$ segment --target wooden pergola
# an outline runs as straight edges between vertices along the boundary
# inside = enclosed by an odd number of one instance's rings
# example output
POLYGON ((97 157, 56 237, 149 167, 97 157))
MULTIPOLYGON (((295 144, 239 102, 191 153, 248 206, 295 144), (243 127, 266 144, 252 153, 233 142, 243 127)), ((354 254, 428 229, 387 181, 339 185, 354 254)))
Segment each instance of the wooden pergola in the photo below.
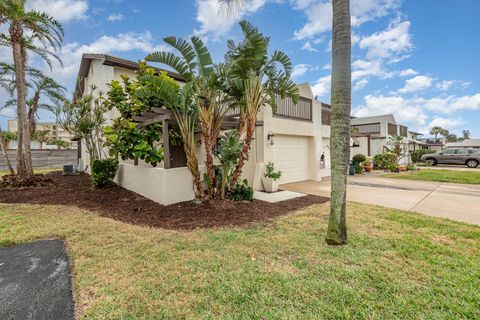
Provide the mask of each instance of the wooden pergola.
MULTIPOLYGON (((169 138, 169 127, 171 126, 178 127, 178 122, 173 112, 165 108, 153 107, 151 112, 144 112, 139 116, 133 116, 133 120, 139 124, 139 127, 145 127, 157 123, 162 123, 162 140, 164 152, 164 169, 171 169, 171 158, 169 138)), ((239 115, 236 114, 225 116, 221 129, 224 130, 229 130, 238 128, 239 122, 239 115)), ((263 121, 257 121, 255 126, 263 126, 263 121)), ((202 130, 198 130, 194 133, 200 133, 202 130)))

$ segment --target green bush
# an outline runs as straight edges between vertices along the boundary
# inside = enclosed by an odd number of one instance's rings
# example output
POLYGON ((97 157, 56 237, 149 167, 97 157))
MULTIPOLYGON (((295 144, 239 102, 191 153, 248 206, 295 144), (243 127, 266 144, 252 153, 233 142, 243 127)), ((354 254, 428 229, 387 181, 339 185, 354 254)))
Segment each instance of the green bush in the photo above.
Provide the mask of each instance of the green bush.
POLYGON ((412 171, 416 170, 416 168, 413 164, 409 164, 406 166, 406 170, 408 171, 412 171))
POLYGON ((419 162, 421 157, 426 154, 431 154, 436 152, 432 150, 422 149, 418 149, 420 150, 411 151, 410 154, 412 162, 416 163, 419 162))
POLYGON ((399 172, 399 165, 394 163, 392 163, 388 165, 388 168, 390 172, 399 172))
POLYGON ((91 163, 91 176, 92 184, 96 187, 100 187, 100 188, 109 186, 113 184, 113 180, 118 169, 118 165, 119 163, 117 159, 113 158, 107 158, 109 159, 93 160, 91 163))
POLYGON ((383 152, 385 153, 380 153, 375 155, 373 158, 374 165, 376 168, 383 169, 388 169, 391 164, 396 164, 396 156, 394 153, 390 152, 383 152))
POLYGON ((274 171, 274 164, 273 162, 269 162, 266 166, 266 171, 264 175, 265 177, 273 179, 275 181, 279 179, 281 177, 282 173, 281 171, 274 171))
POLYGON ((366 156, 362 154, 355 154, 357 155, 353 156, 352 160, 355 165, 359 165, 367 160, 366 156))
POLYGON ((359 164, 355 164, 355 173, 357 174, 361 174, 363 171, 363 167, 359 164))
POLYGON ((229 192, 228 197, 230 199, 234 201, 253 201, 253 188, 252 188, 248 186, 248 180, 238 181, 235 188, 229 192))

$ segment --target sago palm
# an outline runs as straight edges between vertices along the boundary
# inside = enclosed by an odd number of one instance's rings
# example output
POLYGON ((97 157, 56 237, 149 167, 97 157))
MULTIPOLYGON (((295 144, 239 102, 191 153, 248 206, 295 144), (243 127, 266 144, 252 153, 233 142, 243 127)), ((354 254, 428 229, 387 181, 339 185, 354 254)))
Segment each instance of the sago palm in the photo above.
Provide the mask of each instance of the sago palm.
POLYGON ((26 113, 26 88, 25 69, 27 61, 27 52, 38 53, 42 58, 46 58, 48 64, 49 60, 50 52, 47 48, 51 47, 55 50, 59 48, 63 39, 63 30, 60 24, 48 14, 36 11, 27 11, 25 7, 25 0, 0 0, 0 24, 6 24, 8 27, 8 35, 2 34, 0 37, 0 44, 12 47, 13 59, 15 68, 16 94, 18 102, 17 107, 18 133, 17 168, 17 173, 20 179, 28 179, 33 177, 33 170, 31 161, 30 144, 30 133, 26 113), (38 42, 41 45, 33 45, 38 42))
POLYGON ((193 93, 194 102, 198 109, 198 116, 205 150, 207 171, 209 183, 209 195, 213 197, 217 196, 215 170, 213 160, 213 154, 225 115, 225 109, 219 96, 221 93, 212 83, 214 67, 209 51, 200 38, 196 37, 192 37, 189 42, 181 38, 172 37, 168 37, 163 40, 177 51, 179 55, 169 52, 154 52, 146 57, 147 61, 154 62, 166 65, 174 69, 189 85, 193 93))
POLYGON ((240 119, 238 131, 243 143, 242 150, 230 183, 234 185, 240 176, 244 165, 247 160, 253 138, 258 113, 262 107, 269 106, 275 110, 277 105, 277 98, 291 97, 296 104, 299 98, 299 92, 297 86, 290 78, 292 67, 291 59, 284 53, 276 50, 271 56, 268 51, 269 45, 269 38, 260 33, 258 29, 246 21, 241 21, 240 25, 245 39, 236 45, 231 39, 228 43, 228 50, 225 56, 225 91, 237 100, 233 104, 238 106, 240 110, 240 119))

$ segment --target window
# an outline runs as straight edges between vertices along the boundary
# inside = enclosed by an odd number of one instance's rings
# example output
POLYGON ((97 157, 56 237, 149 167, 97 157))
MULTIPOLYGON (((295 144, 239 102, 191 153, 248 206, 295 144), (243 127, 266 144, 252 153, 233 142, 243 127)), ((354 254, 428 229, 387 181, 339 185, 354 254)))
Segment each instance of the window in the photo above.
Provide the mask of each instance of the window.
POLYGON ((447 155, 451 154, 455 154, 457 150, 455 149, 450 149, 446 150, 442 153, 447 155))
POLYGON ((473 153, 473 151, 471 150, 463 149, 459 149, 458 151, 457 149, 457 154, 462 155, 468 155, 473 153))

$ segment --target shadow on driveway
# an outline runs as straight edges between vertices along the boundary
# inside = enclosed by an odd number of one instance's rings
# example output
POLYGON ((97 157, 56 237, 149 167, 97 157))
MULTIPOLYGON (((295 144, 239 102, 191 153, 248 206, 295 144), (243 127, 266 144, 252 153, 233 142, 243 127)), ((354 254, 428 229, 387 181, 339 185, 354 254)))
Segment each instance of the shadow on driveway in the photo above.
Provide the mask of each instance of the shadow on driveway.
POLYGON ((70 265, 63 240, 41 240, 33 242, 7 247, 0 248, 0 319, 49 319, 53 320, 62 319, 74 319, 74 306, 72 298, 70 271, 70 265))

